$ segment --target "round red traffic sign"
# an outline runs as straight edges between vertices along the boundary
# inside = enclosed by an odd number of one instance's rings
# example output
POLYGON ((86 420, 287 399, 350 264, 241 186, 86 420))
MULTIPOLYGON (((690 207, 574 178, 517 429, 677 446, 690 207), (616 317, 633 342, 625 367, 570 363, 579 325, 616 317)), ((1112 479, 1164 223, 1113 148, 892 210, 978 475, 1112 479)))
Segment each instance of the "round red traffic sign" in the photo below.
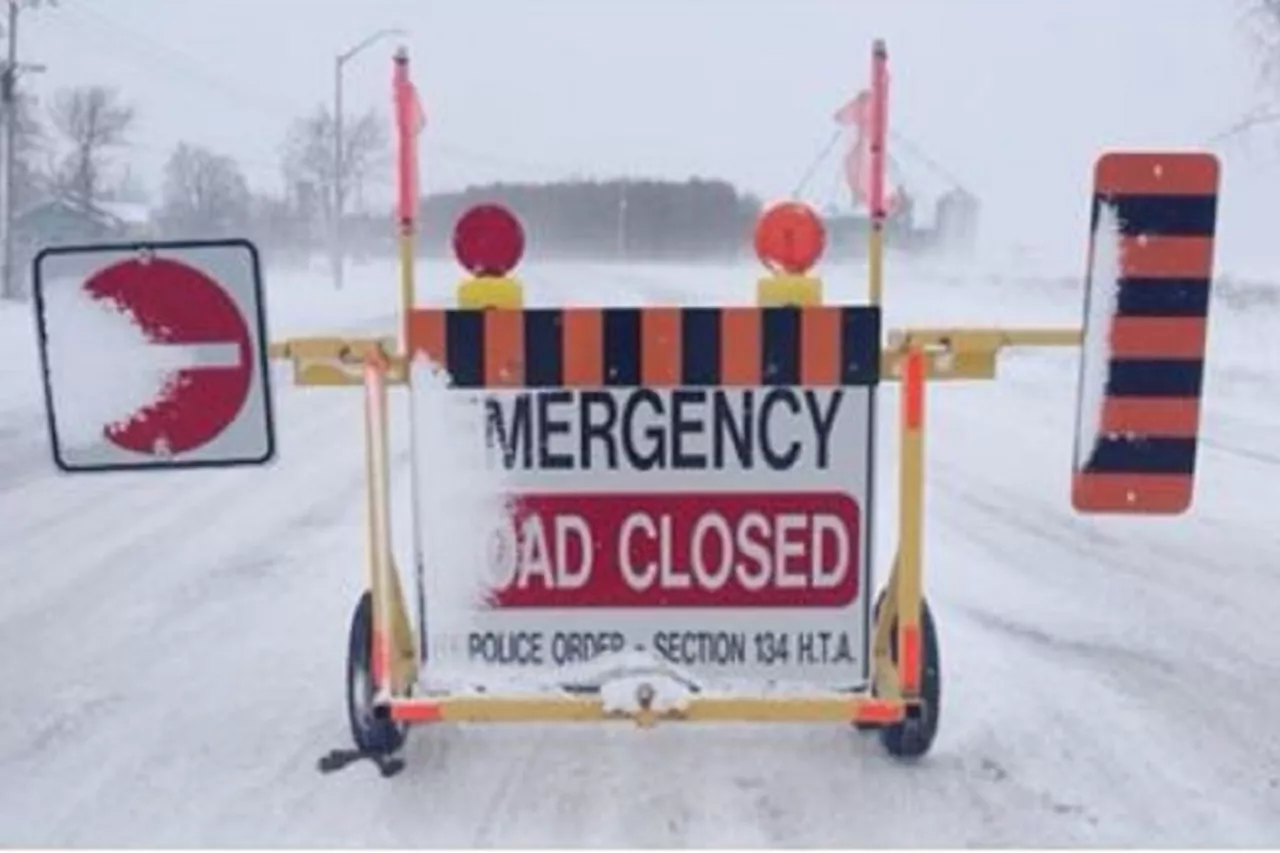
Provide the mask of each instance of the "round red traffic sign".
POLYGON ((123 449, 153 455, 188 452, 210 443, 235 421, 248 398, 253 376, 252 337, 238 305, 223 287, 199 269, 172 259, 152 258, 122 261, 94 273, 83 286, 97 300, 109 300, 131 313, 145 335, 156 345, 184 346, 193 354, 192 363, 175 370, 156 400, 136 411, 133 416, 105 427, 106 438, 123 449), (222 352, 222 357, 206 357, 209 352, 222 352))

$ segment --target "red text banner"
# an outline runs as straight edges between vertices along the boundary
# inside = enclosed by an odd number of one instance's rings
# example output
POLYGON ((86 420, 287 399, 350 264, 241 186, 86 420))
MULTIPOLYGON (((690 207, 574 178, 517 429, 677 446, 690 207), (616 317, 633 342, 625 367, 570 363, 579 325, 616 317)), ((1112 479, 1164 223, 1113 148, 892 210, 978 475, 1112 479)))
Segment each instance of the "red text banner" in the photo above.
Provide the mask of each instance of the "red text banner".
POLYGON ((516 500, 508 523, 495 536, 493 607, 505 608, 841 608, 856 600, 859 593, 862 513, 854 499, 841 492, 750 493, 740 492, 674 493, 524 494, 516 500))

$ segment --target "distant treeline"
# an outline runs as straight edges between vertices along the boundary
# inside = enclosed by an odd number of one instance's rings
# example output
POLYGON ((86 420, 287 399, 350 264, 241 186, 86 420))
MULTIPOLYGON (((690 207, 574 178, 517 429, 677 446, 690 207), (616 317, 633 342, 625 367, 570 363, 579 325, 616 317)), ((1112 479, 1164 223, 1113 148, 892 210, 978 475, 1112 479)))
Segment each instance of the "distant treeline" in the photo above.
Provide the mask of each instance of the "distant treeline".
POLYGON ((728 182, 695 178, 682 182, 647 180, 573 181, 549 183, 498 183, 428 196, 422 201, 419 250, 430 255, 449 253, 454 224, 467 209, 479 203, 499 203, 511 209, 522 222, 526 236, 526 254, 530 257, 569 257, 594 259, 715 260, 735 258, 751 251, 751 233, 762 205, 759 199, 739 192, 728 182))

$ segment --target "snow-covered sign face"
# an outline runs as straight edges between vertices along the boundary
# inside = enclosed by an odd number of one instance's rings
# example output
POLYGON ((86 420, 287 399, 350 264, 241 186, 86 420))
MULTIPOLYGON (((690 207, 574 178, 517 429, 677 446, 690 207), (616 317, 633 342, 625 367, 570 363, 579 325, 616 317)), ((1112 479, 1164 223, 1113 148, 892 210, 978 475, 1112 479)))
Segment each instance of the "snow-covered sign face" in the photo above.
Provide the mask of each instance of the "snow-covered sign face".
POLYGON ((879 316, 875 309, 826 306, 808 309, 704 308, 577 309, 494 312, 419 311, 414 326, 414 450, 427 617, 428 674, 450 671, 488 683, 498 674, 534 681, 592 679, 602 666, 670 665, 699 677, 851 687, 864 685, 867 673, 868 583, 873 395, 878 378, 879 316))
POLYGON ((43 251, 35 262, 35 288, 52 446, 57 465, 67 471, 144 469, 264 464, 274 453, 260 270, 255 248, 245 241, 154 244, 142 250, 130 245, 60 247, 43 251))

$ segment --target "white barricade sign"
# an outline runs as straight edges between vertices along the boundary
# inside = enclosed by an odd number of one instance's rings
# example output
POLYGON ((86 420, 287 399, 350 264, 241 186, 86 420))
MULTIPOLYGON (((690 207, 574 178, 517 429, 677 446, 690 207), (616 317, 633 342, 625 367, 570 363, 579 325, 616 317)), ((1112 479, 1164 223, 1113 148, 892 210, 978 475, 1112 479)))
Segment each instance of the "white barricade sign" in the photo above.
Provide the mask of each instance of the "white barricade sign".
MULTIPOLYGON (((450 396, 484 394, 466 428, 480 432, 491 477, 511 499, 504 512, 494 512, 481 569, 490 604, 468 615, 465 625, 432 602, 431 575, 442 569, 453 524, 438 513, 467 510, 465 477, 445 477, 429 463, 454 464, 438 447, 415 446, 420 487, 435 518, 424 535, 428 606, 428 669, 435 649, 471 667, 492 666, 534 672, 576 667, 609 652, 646 651, 698 676, 725 679, 800 681, 836 687, 864 687, 868 672, 871 452, 880 317, 872 309, 831 307, 808 309, 593 309, 605 333, 584 344, 569 334, 535 348, 536 325, 561 312, 522 312, 524 342, 491 341, 480 313, 444 311, 433 342, 420 344, 419 354, 438 348, 454 386, 487 385, 485 391, 450 390, 450 396), (754 340, 694 334, 690 312, 717 319, 729 311, 756 319, 754 340), (642 315, 651 310, 671 312, 677 344, 668 369, 646 352, 658 346, 642 315), (492 388, 496 361, 516 352, 504 389, 492 388), (834 339, 808 344, 802 339, 808 329, 830 331, 834 339), (637 334, 620 334, 618 315, 636 317, 637 334), (585 348, 588 372, 571 388, 564 374, 581 368, 585 348), (458 628, 448 640, 437 635, 445 624, 458 628), (591 384, 592 369, 607 379, 591 384)), ((418 387, 414 418, 429 417, 430 392, 418 387)), ((415 433, 416 446, 433 440, 415 433)), ((562 333, 583 324, 563 322, 562 333)))

